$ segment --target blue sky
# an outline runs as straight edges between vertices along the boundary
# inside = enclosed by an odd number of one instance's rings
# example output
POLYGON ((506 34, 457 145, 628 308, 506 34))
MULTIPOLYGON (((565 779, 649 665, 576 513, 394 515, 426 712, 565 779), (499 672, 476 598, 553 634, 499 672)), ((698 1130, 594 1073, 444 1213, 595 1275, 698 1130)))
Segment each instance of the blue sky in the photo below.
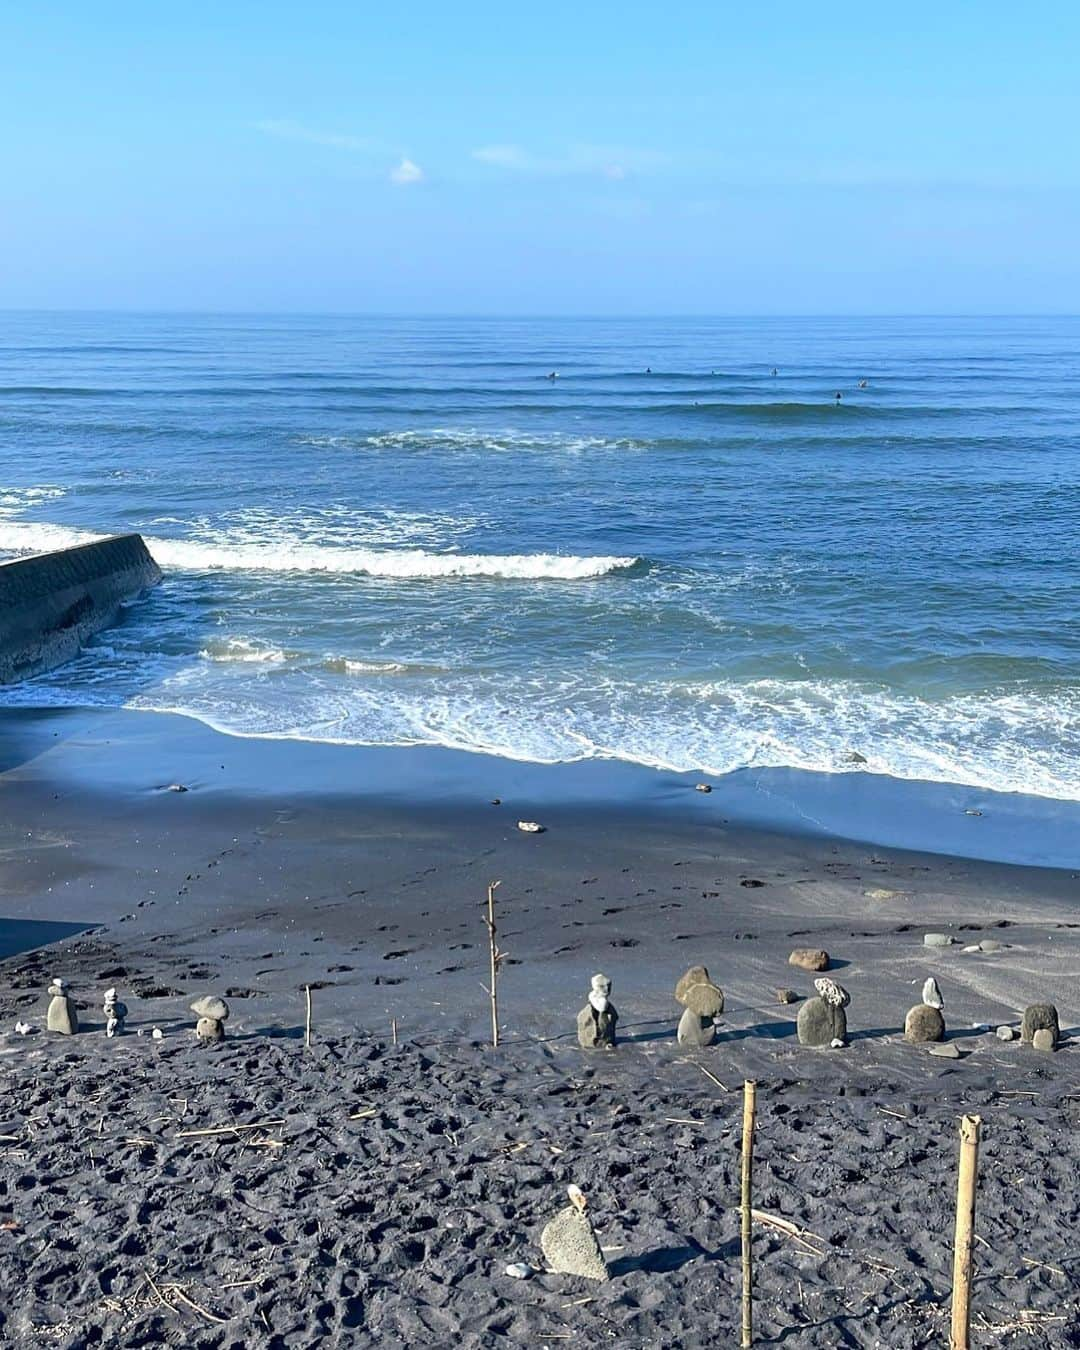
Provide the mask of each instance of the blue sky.
POLYGON ((13 0, 0 13, 0 306, 512 313, 1080 312, 1079 4, 1069 3, 744 4, 578 0, 574 3, 294 3, 13 0))

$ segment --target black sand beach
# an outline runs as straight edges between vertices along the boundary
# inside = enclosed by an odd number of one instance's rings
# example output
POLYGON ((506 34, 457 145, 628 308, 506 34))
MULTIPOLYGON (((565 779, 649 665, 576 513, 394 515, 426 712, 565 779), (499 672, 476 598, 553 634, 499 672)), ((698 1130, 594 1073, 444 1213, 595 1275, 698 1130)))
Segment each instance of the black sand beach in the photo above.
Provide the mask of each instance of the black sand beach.
MULTIPOLYGON (((1031 804, 934 790, 910 794, 908 819, 881 811, 893 787, 876 794, 883 838, 926 838, 926 852, 848 841, 822 827, 821 797, 800 834, 789 828, 792 798, 720 784, 703 795, 691 779, 615 765, 544 768, 445 752, 364 750, 225 738, 187 720, 132 713, 5 713, 1 721, 0 1106, 0 1335, 13 1345, 260 1345, 733 1344, 738 1316, 739 1087, 746 1076, 759 1080, 758 1208, 803 1230, 801 1239, 762 1221, 756 1233, 761 1344, 936 1347, 947 1328, 958 1115, 975 1110, 985 1119, 975 1302, 979 1344, 1076 1345, 1077 1067, 1070 1042, 1051 1057, 992 1035, 1038 998, 1056 1002, 1067 1038, 1080 1026, 1078 876, 1068 870, 968 860, 946 851, 966 836, 991 856, 1026 856, 1042 828, 1067 859, 1054 804, 1025 824, 1031 804), (614 1277, 601 1287, 546 1273, 520 1283, 503 1274, 511 1260, 540 1265, 538 1227, 562 1205, 569 1180, 588 1191, 614 1277), (824 946, 852 1000, 845 1050, 801 1050, 780 986, 811 994, 813 977, 786 964, 793 946, 824 946), (691 1056, 675 1043, 675 979, 704 962, 728 998, 717 1045, 691 1056), (611 976, 622 1041, 614 1054, 583 1054, 572 1027, 596 970, 611 976), (903 1019, 929 973, 940 981, 955 1061, 902 1041, 903 1019), (504 1044, 487 1048, 486 949, 481 902, 497 878, 500 945, 510 954, 500 983, 504 1044), (88 1035, 13 1034, 17 1018, 42 1026, 50 976, 70 979, 88 1035), (187 1004, 205 992, 223 993, 232 1008, 224 1046, 199 1048, 187 1004), (110 1043, 102 1034, 101 992, 111 984, 132 1008, 126 1037, 110 1043), (303 1048, 304 986, 313 988, 315 1045, 303 1048), (955 936, 951 948, 925 948, 928 930, 955 936), (763 829, 766 796, 786 831, 763 829), (984 939, 1003 944, 990 954, 962 950, 984 939)), ((854 774, 843 790, 870 835, 877 784, 854 774)))

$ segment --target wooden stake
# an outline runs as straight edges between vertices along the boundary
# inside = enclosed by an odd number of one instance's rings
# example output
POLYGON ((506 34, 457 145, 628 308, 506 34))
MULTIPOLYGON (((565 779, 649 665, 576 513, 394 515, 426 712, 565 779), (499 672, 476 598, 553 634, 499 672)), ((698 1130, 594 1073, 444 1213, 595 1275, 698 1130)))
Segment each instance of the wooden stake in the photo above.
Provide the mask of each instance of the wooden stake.
POLYGON ((305 1048, 310 1048, 311 1043, 312 1021, 312 1002, 310 985, 305 985, 306 1003, 305 1045, 305 1048))
POLYGON ((488 885, 487 900, 487 917, 486 921, 489 939, 490 979, 489 994, 490 998, 493 1048, 499 1045, 499 1030, 497 992, 497 983, 498 971, 503 955, 498 949, 496 939, 496 929, 494 911, 494 893, 501 881, 494 881, 488 885))
POLYGON ((395 1047, 398 1043, 397 1024, 396 1018, 391 1018, 392 1043, 395 1047))
POLYGON ((960 1143, 954 1256, 950 1350, 970 1350, 970 1301, 973 1236, 981 1117, 965 1115, 960 1123, 960 1143))
POLYGON ((741 1211, 742 1256, 742 1290, 741 1347, 751 1347, 753 1343, 752 1244, 752 1184, 753 1148, 756 1113, 756 1083, 745 1079, 742 1148, 741 1211))

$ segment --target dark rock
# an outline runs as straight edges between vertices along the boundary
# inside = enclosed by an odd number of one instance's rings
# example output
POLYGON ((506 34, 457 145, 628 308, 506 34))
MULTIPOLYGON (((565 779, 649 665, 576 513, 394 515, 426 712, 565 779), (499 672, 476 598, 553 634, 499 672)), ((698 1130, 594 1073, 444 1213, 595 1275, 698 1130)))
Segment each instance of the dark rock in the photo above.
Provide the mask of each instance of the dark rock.
POLYGON ((913 1043, 941 1042, 945 1037, 945 1022, 940 1010, 924 1003, 920 1003, 909 1010, 905 1020, 904 1035, 906 1040, 913 1043))
POLYGON ((800 1044, 811 1047, 829 1047, 834 1039, 846 1040, 847 1032, 846 1014, 843 1008, 826 1002, 823 998, 814 997, 807 1000, 800 1008, 797 1019, 797 1031, 800 1044))
POLYGON ((1043 1029, 1050 1030, 1056 1043, 1060 1036, 1058 1012, 1055 1006, 1047 1003, 1037 1003, 1027 1007, 1024 1012, 1021 1025, 1021 1041, 1026 1044, 1031 1044, 1036 1031, 1043 1029))

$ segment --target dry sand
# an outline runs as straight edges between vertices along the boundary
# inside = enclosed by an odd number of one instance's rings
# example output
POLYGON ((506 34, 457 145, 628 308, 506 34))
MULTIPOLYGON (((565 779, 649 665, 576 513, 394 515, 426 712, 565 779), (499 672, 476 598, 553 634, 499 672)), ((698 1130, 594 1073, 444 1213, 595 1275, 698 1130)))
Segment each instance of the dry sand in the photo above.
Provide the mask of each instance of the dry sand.
POLYGON ((1077 876, 746 829, 709 814, 711 800, 680 783, 685 804, 515 798, 497 761, 476 761, 477 781, 442 799, 379 791, 299 792, 283 746, 276 768, 258 748, 262 791, 212 781, 210 758, 235 766, 243 743, 199 739, 199 756, 136 729, 131 742, 92 745, 93 772, 71 766, 74 748, 43 750, 40 727, 8 749, 1 780, 0 938, 12 948, 60 938, 46 950, 13 952, 0 967, 0 1342, 11 1346, 734 1345, 738 1320, 739 1085, 747 1075, 760 1082, 756 1205, 802 1230, 801 1240, 760 1222, 756 1234, 759 1343, 804 1347, 939 1347, 946 1339, 958 1115, 975 1110, 985 1119, 975 1285, 977 1345, 1078 1346, 1078 1052, 1070 1043, 1050 1057, 973 1027, 1015 1021, 1027 1001, 1053 998, 1068 1036, 1079 1035, 1077 876), (520 1283, 503 1274, 509 1261, 543 1264, 536 1239, 573 1180, 589 1194, 614 1277, 601 1287, 546 1273, 520 1283), (824 946, 850 995, 850 1045, 842 1051, 801 1050, 777 987, 810 993, 812 977, 785 963, 793 946, 824 946), (728 995, 721 1035, 713 1048, 688 1056, 674 1042, 676 977, 703 961, 728 995), (930 972, 940 981, 958 1061, 937 1059, 900 1038, 904 1015, 930 972), (572 1026, 595 969, 612 976, 623 1041, 612 1054, 581 1053, 572 1026), (500 984, 505 1039, 497 1052, 481 1043, 487 1015, 483 890, 497 876, 501 945, 511 953, 500 984), (10 1032, 17 1016, 43 1025, 48 977, 71 979, 87 1031, 73 1039, 10 1032), (230 998, 229 1040, 213 1050, 195 1044, 187 1004, 210 990, 230 998), (132 1010, 127 1036, 105 1041, 99 995, 115 983, 132 1010), (304 985, 314 987, 315 1045, 303 1048, 304 985), (926 930, 953 932, 957 945, 933 952, 921 943, 926 930), (961 950, 983 938, 1004 944, 991 956, 961 950), (544 835, 519 833, 517 818, 543 818, 544 835), (204 1136, 184 1132, 237 1125, 259 1128, 204 1136))

